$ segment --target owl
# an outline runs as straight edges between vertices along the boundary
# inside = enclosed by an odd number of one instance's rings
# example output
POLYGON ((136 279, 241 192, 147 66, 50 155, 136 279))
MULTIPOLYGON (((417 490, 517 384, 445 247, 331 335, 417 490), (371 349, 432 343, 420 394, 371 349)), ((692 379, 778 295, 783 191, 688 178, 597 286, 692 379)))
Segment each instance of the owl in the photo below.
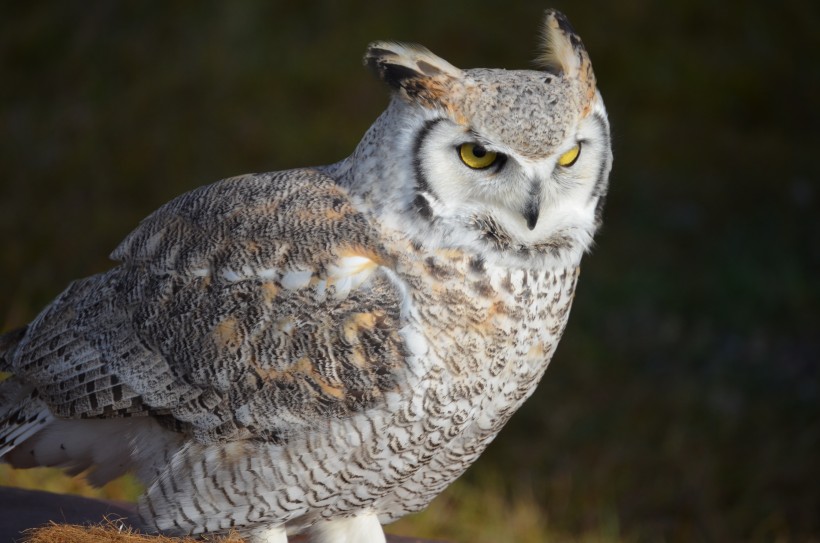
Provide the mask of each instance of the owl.
POLYGON ((578 277, 579 263, 599 224, 612 161, 608 120, 586 49, 562 13, 547 10, 538 70, 459 69, 421 46, 386 42, 371 43, 363 60, 392 90, 392 100, 348 158, 329 166, 238 176, 183 194, 147 217, 112 253, 116 268, 72 283, 29 324, 0 338, 0 458, 15 467, 58 466, 100 484, 131 470, 147 488, 137 505, 145 530, 175 535, 238 532, 252 542, 286 543, 289 534, 306 532, 315 543, 385 542, 381 525, 423 508, 476 459, 538 384, 565 328, 578 277))

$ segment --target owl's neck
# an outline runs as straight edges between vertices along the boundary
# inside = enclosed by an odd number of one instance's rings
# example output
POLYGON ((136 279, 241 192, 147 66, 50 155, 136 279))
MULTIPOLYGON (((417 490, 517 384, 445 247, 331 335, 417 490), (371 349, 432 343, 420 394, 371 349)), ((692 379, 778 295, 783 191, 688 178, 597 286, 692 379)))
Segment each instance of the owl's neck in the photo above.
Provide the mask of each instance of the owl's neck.
POLYGON ((398 105, 392 102, 368 130, 352 154, 344 160, 321 169, 336 180, 339 184, 346 188, 360 207, 380 217, 389 209, 405 210, 415 190, 412 178, 412 161, 406 148, 409 143, 403 136, 411 137, 412 129, 402 130, 404 117, 398 105))

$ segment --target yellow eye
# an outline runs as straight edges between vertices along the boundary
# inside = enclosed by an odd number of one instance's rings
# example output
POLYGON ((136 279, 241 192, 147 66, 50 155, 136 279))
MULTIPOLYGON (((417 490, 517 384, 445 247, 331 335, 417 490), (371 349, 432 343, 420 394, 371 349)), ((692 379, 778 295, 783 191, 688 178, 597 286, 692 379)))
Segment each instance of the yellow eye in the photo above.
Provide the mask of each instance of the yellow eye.
POLYGON ((465 143, 458 147, 459 155, 464 164, 473 169, 484 169, 494 164, 498 158, 498 153, 486 149, 480 145, 472 143, 465 143))
POLYGON ((577 160, 580 154, 581 147, 579 142, 571 149, 560 156, 558 160, 558 165, 564 167, 568 167, 573 165, 577 160))

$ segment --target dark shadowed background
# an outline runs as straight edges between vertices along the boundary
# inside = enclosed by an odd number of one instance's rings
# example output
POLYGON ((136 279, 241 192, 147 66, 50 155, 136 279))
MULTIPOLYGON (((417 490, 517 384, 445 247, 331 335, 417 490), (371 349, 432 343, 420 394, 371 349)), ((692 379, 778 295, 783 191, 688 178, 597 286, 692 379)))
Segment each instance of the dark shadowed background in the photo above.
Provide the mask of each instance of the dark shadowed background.
MULTIPOLYGON (((572 2, 555 0, 585 40, 610 114, 616 158, 603 230, 584 264, 576 303, 565 337, 540 388, 479 462, 427 512, 397 526, 399 531, 463 541, 765 541, 820 541, 820 149, 820 4, 810 0, 785 0, 778 3, 697 0, 668 2, 642 0, 572 2)), ((25 324, 72 279, 108 269, 107 253, 149 212, 181 192, 236 174, 329 163, 346 156, 389 100, 386 89, 362 67, 360 58, 369 40, 386 39, 421 42, 459 67, 531 68, 544 3, 480 1, 417 2, 30 2, 4 3, 0 32, 0 330, 25 324)), ((28 485, 26 475, 0 470, 0 483, 28 485)))

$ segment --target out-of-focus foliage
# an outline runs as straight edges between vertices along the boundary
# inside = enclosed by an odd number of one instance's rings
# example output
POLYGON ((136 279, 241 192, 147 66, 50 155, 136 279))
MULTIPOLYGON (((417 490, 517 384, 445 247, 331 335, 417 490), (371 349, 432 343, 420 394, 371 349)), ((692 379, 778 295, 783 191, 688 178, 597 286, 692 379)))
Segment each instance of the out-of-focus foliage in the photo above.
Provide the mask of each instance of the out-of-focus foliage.
MULTIPOLYGON (((820 374, 820 218, 820 105, 820 6, 810 0, 785 0, 779 3, 626 0, 552 3, 567 14, 587 44, 611 116, 616 158, 609 200, 597 248, 586 258, 576 304, 564 339, 541 387, 481 460, 425 514, 401 521, 396 530, 466 541, 759 541, 820 540, 820 374)), ((387 102, 387 91, 362 68, 360 58, 369 40, 390 39, 421 42, 458 66, 528 67, 535 56, 541 6, 528 2, 473 0, 469 2, 107 2, 19 2, 4 6, 0 35, 0 329, 25 324, 72 279, 108 268, 107 253, 148 213, 182 191, 235 174, 328 163, 347 155, 387 102)), ((0 482, 47 484, 3 469, 0 482)), ((108 495, 133 498, 134 486, 121 480, 108 495)))

